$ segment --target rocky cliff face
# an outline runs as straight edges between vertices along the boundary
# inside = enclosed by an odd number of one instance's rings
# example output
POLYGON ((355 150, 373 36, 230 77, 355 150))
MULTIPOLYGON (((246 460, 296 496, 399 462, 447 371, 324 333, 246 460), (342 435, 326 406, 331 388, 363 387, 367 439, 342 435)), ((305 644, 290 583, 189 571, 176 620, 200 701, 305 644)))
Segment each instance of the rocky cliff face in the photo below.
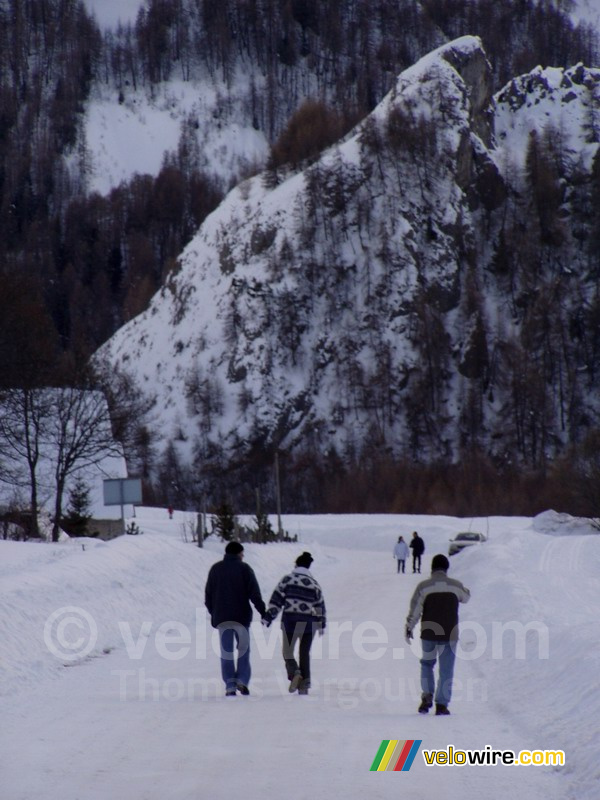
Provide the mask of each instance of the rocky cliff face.
POLYGON ((434 51, 400 75, 393 90, 352 133, 299 172, 266 172, 237 186, 203 225, 147 311, 120 330, 98 354, 116 369, 130 373, 142 392, 157 396, 155 424, 163 445, 174 441, 184 460, 226 464, 258 449, 330 451, 353 458, 372 445, 388 453, 422 459, 456 458, 463 447, 480 447, 497 458, 518 458, 535 464, 597 420, 598 300, 594 293, 598 267, 591 262, 593 163, 598 144, 590 129, 598 73, 582 68, 539 71, 517 79, 492 99, 489 66, 478 38, 464 37, 434 51), (554 175, 551 127, 562 132, 561 167, 554 175), (560 321, 533 324, 547 316, 557 302, 560 321), (555 227, 555 243, 545 241, 555 227), (575 170, 581 181, 573 188, 575 170))

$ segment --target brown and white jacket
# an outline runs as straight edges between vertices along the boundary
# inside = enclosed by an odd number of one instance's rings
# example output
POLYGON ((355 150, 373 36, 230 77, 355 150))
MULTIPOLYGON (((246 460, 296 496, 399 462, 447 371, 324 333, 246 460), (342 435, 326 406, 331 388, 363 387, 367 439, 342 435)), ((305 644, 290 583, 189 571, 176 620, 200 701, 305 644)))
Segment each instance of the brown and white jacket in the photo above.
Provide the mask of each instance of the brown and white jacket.
POLYGON ((457 580, 448 577, 443 570, 432 572, 430 577, 417 585, 412 597, 406 622, 406 627, 412 631, 420 619, 421 623, 421 638, 432 641, 456 641, 458 637, 458 603, 467 603, 470 597, 470 592, 464 585, 457 580))

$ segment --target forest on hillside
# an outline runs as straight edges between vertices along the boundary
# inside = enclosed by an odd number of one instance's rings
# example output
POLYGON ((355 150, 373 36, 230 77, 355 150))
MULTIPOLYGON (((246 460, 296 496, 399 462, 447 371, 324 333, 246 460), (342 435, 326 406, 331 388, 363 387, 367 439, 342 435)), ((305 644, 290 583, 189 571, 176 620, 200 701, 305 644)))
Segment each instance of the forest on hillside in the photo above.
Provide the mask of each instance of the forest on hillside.
MULTIPOLYGON (((456 225, 442 262, 450 273, 455 245, 461 268, 445 286, 428 285, 426 261, 435 262, 435 245, 444 235, 430 216, 429 227, 416 225, 427 255, 418 263, 421 288, 404 298, 396 282, 406 278, 407 254, 393 251, 395 221, 404 214, 402 185, 412 185, 407 160, 420 175, 410 199, 443 181, 437 171, 445 150, 439 129, 431 120, 411 123, 397 107, 378 123, 372 116, 359 135, 360 158, 345 162, 339 147, 326 165, 319 161, 305 171, 302 199, 283 246, 269 249, 276 230, 260 219, 251 231, 233 223, 231 241, 240 242, 241 260, 269 252, 266 282, 242 271, 232 282, 225 320, 229 385, 208 369, 190 368, 183 386, 190 414, 184 426, 173 426, 172 441, 159 458, 142 466, 178 504, 194 506, 203 497, 235 497, 244 509, 251 508, 256 485, 273 502, 273 468, 276 450, 288 501, 295 510, 427 510, 431 513, 536 513, 550 506, 593 515, 600 510, 600 457, 597 404, 600 367, 600 156, 597 150, 590 172, 567 145, 567 137, 552 127, 529 136, 522 167, 508 170, 504 181, 490 177, 466 189, 477 212, 475 227, 456 225), (259 419, 260 393, 252 376, 244 382, 256 359, 263 374, 273 377, 282 368, 313 376, 306 392, 295 397, 294 410, 312 409, 305 424, 270 425, 275 415, 259 419), (240 434, 233 454, 213 431, 229 396, 237 395, 240 412, 255 420, 249 434, 240 434), (323 414, 311 405, 321 367, 333 372, 335 393, 323 414), (403 363, 390 331, 400 328, 416 357, 403 363), (313 352, 304 342, 315 313, 320 334, 313 352), (193 463, 182 463, 177 445, 192 441, 193 463), (381 263, 358 256, 363 240, 381 263), (369 325, 356 313, 357 296, 364 301, 369 325), (376 205, 383 196, 385 213, 376 205)), ((600 130, 593 105, 584 115, 581 135, 590 146, 600 141, 600 130)), ((570 71, 565 85, 580 81, 592 95, 600 75, 577 68, 570 71)), ((510 85, 498 102, 535 102, 536 95, 519 95, 519 87, 510 85)), ((232 251, 223 242, 221 270, 227 270, 232 251)), ((282 175, 274 168, 261 178, 268 185, 282 175)), ((541 93, 545 77, 538 76, 541 93)))
MULTIPOLYGON (((193 144, 194 119, 189 119, 175 152, 167 153, 158 175, 137 175, 103 195, 88 192, 88 154, 83 116, 98 87, 108 88, 124 104, 133 91, 154 92, 168 80, 234 82, 241 68, 253 78, 242 113, 272 146, 265 180, 277 180, 277 170, 297 169, 344 134, 378 104, 403 69, 440 44, 463 34, 479 34, 492 66, 494 91, 537 65, 598 64, 598 37, 590 26, 573 27, 560 3, 519 0, 509 3, 463 0, 148 0, 134 25, 101 32, 80 0, 0 0, 0 389, 35 391, 44 386, 89 385, 89 372, 81 366, 123 324, 144 310, 176 265, 176 259, 207 216, 242 175, 233 175, 225 186, 203 171, 193 144)), ((479 387, 459 424, 468 433, 459 465, 449 463, 445 453, 437 465, 391 458, 374 437, 372 450, 348 459, 320 447, 318 432, 298 452, 281 454, 281 477, 288 510, 379 510, 536 513, 556 501, 582 514, 594 507, 595 433, 580 441, 574 436, 562 459, 547 463, 544 444, 552 434, 546 411, 547 385, 561 388, 568 364, 585 365, 593 381, 600 353, 600 300, 571 316, 554 315, 569 282, 560 266, 574 239, 590 280, 600 272, 600 160, 588 181, 564 157, 559 139, 530 140, 523 188, 509 196, 492 266, 493 278, 507 290, 517 318, 527 321, 518 349, 489 353, 474 328, 472 349, 462 368, 479 387), (481 425, 480 394, 495 380, 507 384, 515 377, 510 408, 515 460, 492 461, 475 447, 481 425), (561 208, 568 199, 574 228, 566 232, 561 208), (573 464, 584 456, 585 467, 576 471, 573 464)), ((147 500, 194 508, 207 501, 202 487, 207 480, 213 485, 212 504, 235 495, 238 510, 248 510, 254 503, 254 477, 260 474, 266 501, 272 501, 272 451, 252 450, 239 464, 223 465, 215 457, 213 474, 182 466, 172 446, 158 456, 141 416, 136 434, 129 436, 131 469, 145 477, 147 500)), ((436 384, 448 366, 436 309, 425 303, 417 311, 415 333, 426 365, 411 406, 417 440, 436 418, 436 384)), ((389 373, 368 391, 348 368, 349 389, 366 405, 382 402, 382 413, 392 413, 389 373)), ((391 120, 385 145, 390 149, 428 146, 403 120, 391 120)), ((560 395, 565 430, 579 426, 578 397, 560 395)), ((465 300, 476 310, 481 301, 475 284, 465 300)), ((597 120, 590 118, 590 137, 598 137, 597 120)), ((293 338, 293 315, 284 335, 293 338)), ((477 245, 468 256, 477 259, 477 245)))
POLYGON ((492 63, 497 86, 538 64, 595 64, 598 46, 592 28, 574 27, 554 3, 522 0, 508 4, 451 0, 417 3, 412 0, 290 0, 148 0, 134 25, 101 32, 79 0, 1 0, 0 5, 0 281, 0 374, 3 385, 18 385, 28 351, 35 351, 40 331, 54 355, 49 363, 82 364, 117 328, 143 310, 206 215, 219 203, 226 188, 199 170, 189 139, 182 135, 178 151, 167 155, 159 175, 138 175, 103 196, 86 192, 86 144, 82 126, 86 106, 96 85, 110 86, 122 101, 129 92, 176 78, 187 80, 233 79, 240 64, 257 78, 248 100, 247 117, 272 142, 274 164, 297 159, 331 142, 372 109, 385 94, 401 70, 444 41, 465 33, 480 35, 492 63), (294 115, 307 100, 320 105, 319 126, 312 114, 294 115), (18 316, 20 348, 11 347, 15 332, 9 321, 18 316), (285 130, 292 117, 294 148, 285 130))

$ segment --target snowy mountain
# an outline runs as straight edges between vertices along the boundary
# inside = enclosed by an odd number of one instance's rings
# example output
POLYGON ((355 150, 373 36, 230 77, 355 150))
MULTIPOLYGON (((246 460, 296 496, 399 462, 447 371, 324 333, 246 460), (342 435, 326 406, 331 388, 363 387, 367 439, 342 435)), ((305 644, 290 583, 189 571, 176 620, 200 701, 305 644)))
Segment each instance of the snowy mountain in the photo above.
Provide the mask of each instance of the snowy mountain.
MULTIPOLYGON (((257 126, 248 108, 267 93, 268 87, 265 71, 243 59, 233 67, 234 75, 199 69, 191 79, 183 80, 175 74, 169 79, 151 86, 132 87, 129 80, 124 95, 120 97, 111 81, 97 81, 87 102, 81 139, 87 150, 87 190, 105 195, 122 182, 131 180, 135 174, 158 175, 165 159, 177 152, 179 141, 186 133, 192 120, 199 157, 197 166, 225 187, 233 180, 266 163, 269 152, 269 143, 265 124, 257 126)), ((135 26, 138 14, 149 10, 152 4, 143 0, 85 0, 85 6, 108 36, 128 25, 135 26)), ((291 79, 282 75, 275 83, 290 84, 290 90, 296 94, 286 111, 290 111, 302 97, 324 95, 331 92, 318 76, 310 76, 306 66, 295 65, 299 75, 291 79)), ((600 31, 600 5, 597 0, 581 0, 566 6, 573 25, 588 25, 600 31)), ((278 130, 285 121, 286 114, 280 114, 275 126, 278 130)), ((283 111, 284 98, 279 95, 276 105, 283 111)))
MULTIPOLYGON (((46 0, 42 14, 35 5, 0 3, 0 89, 3 133, 0 142, 0 259, 16 296, 38 295, 45 329, 56 350, 90 355, 119 327, 143 310, 203 220, 235 183, 263 168, 271 151, 276 152, 306 102, 320 102, 335 135, 321 136, 320 147, 328 146, 374 109, 393 85, 398 73, 438 46, 466 34, 481 36, 491 64, 495 91, 513 77, 541 65, 595 64, 598 38, 589 26, 574 24, 576 9, 571 3, 540 3, 530 0, 498 5, 488 0, 445 3, 381 0, 374 7, 359 0, 316 2, 181 0, 76 0, 46 0)), ((41 314, 26 306, 16 314, 32 332, 41 314)), ((10 344, 0 343, 0 365, 4 374, 11 369, 10 344)), ((306 115, 299 139, 323 132, 307 126, 306 115)), ((14 304, 7 298, 1 316, 6 317, 14 304)))
POLYGON ((142 392, 158 397, 156 424, 163 447, 173 441, 181 458, 209 464, 237 461, 253 451, 335 452, 349 458, 372 449, 419 459, 453 458, 465 447, 479 446, 494 456, 538 465, 598 421, 595 271, 590 256, 594 214, 593 164, 598 147, 596 104, 600 72, 582 67, 539 69, 513 80, 493 98, 489 65, 478 38, 464 37, 434 51, 400 75, 393 90, 350 135, 299 171, 270 170, 237 186, 205 222, 146 311, 120 330, 98 354, 116 369, 130 373, 142 392))

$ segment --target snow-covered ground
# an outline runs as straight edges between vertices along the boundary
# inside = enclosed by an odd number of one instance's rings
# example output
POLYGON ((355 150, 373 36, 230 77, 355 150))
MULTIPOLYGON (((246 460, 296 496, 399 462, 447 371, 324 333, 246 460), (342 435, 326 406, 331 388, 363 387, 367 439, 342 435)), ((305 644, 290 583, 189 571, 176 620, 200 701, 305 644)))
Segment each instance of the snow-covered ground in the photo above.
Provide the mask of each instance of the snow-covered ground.
POLYGON ((269 147, 264 135, 245 122, 241 108, 250 91, 248 76, 240 73, 235 82, 235 88, 228 88, 214 79, 203 81, 173 80, 148 89, 129 90, 123 102, 119 101, 117 89, 97 84, 86 111, 86 142, 89 158, 88 190, 104 194, 136 174, 158 175, 166 154, 176 153, 181 134, 188 127, 198 144, 198 168, 227 187, 229 180, 256 165, 264 165, 269 147))
POLYGON ((600 642, 597 606, 600 593, 600 539, 586 524, 549 512, 536 518, 459 519, 417 516, 286 516, 283 527, 299 536, 298 544, 246 545, 246 561, 254 568, 266 599, 300 552, 308 548, 314 556, 313 572, 323 587, 328 609, 328 629, 313 647, 313 687, 309 696, 288 695, 277 624, 267 630, 253 622, 251 696, 225 700, 212 633, 202 602, 208 567, 222 556, 223 544, 210 538, 202 550, 190 542, 195 516, 140 508, 135 519, 144 533, 107 542, 73 540, 58 545, 0 542, 0 632, 3 720, 0 736, 0 767, 3 800, 99 800, 126 797, 136 800, 248 798, 319 798, 335 794, 352 800, 398 796, 428 799, 442 791, 447 800, 509 796, 531 800, 595 800, 598 796, 597 730, 600 713, 600 642), (418 643, 410 647, 403 640, 403 624, 418 575, 397 575, 392 549, 398 535, 418 530, 426 542, 424 574, 435 552, 447 552, 448 539, 456 532, 471 529, 489 533, 489 541, 452 558, 450 572, 472 590, 472 601, 461 609, 461 642, 450 718, 418 715, 418 643), (410 772, 385 777, 368 771, 382 739, 422 739, 422 748, 564 749, 567 764, 561 768, 496 766, 448 768, 426 766, 420 750, 410 772))
POLYGON ((144 4, 143 0, 83 0, 88 11, 94 15, 100 27, 104 29, 109 28, 117 28, 118 24, 126 25, 129 23, 134 25, 139 11, 144 4))
POLYGON ((575 23, 583 22, 591 25, 598 29, 600 26, 600 4, 599 0, 575 0, 569 10, 571 17, 575 23))

